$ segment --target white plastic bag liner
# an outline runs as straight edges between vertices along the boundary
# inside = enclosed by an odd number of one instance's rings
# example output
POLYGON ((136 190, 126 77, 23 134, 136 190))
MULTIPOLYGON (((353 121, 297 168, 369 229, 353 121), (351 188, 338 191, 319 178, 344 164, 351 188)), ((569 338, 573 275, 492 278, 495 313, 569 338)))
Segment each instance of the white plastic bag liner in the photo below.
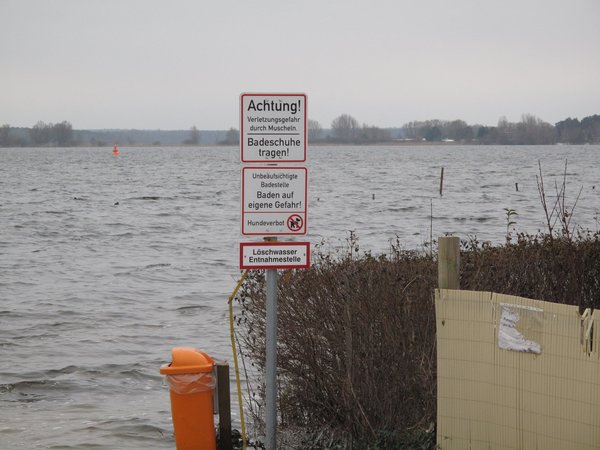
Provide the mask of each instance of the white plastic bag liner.
POLYGON ((178 394, 191 394, 213 390, 216 384, 215 378, 211 372, 207 372, 203 373, 182 374, 172 375, 167 375, 166 378, 171 390, 178 394))

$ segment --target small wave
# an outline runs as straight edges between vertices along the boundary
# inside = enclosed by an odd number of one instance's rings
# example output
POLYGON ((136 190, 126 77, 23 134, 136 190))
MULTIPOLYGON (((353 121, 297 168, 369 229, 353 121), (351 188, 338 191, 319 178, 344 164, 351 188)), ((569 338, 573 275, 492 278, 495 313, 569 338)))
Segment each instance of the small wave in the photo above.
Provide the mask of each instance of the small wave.
MULTIPOLYGON (((157 272, 145 273, 137 271, 128 274, 135 279, 153 283, 158 282, 173 284, 193 283, 197 281, 191 277, 179 276, 171 275, 159 276, 157 272)), ((121 276, 121 274, 116 274, 121 276)))
POLYGON ((82 328, 81 324, 82 323, 78 322, 58 321, 60 322, 48 322, 46 326, 53 330, 60 329, 61 331, 70 330, 77 330, 82 328))
MULTIPOLYGON (((130 379, 135 379, 137 380, 150 378, 143 370, 117 365, 104 365, 94 369, 87 369, 80 371, 80 373, 89 376, 99 376, 103 378, 130 379)), ((155 379, 160 379, 160 375, 156 375, 155 379)))
POLYGON ((19 344, 15 342, 4 341, 0 341, 0 348, 7 348, 16 347, 20 347, 20 344, 19 344))
POLYGON ((58 334, 56 333, 52 333, 46 332, 48 333, 36 334, 31 334, 15 336, 10 339, 12 339, 16 341, 26 341, 30 340, 39 339, 54 338, 58 336, 58 334))
POLYGON ((115 273, 115 276, 144 276, 143 271, 170 267, 173 265, 170 263, 157 263, 153 264, 150 264, 143 267, 139 267, 124 271, 115 273))
POLYGON ((47 399, 50 396, 54 397, 58 394, 70 393, 79 390, 77 384, 71 381, 57 380, 36 380, 20 381, 12 383, 0 384, 0 394, 6 395, 5 400, 20 403, 31 403, 47 399))
POLYGON ((137 442, 141 440, 146 440, 152 442, 156 439, 157 434, 162 437, 166 437, 170 435, 167 431, 156 426, 147 424, 140 424, 136 425, 122 425, 114 429, 116 437, 129 438, 133 439, 137 442))
POLYGON ((146 195, 148 196, 144 196, 134 197, 128 198, 128 200, 136 200, 147 201, 168 200, 173 200, 176 198, 172 197, 166 197, 150 195, 146 195))
POLYGON ((207 309, 209 308, 205 305, 190 305, 186 306, 183 306, 176 308, 176 311, 180 313, 186 314, 186 313, 198 311, 207 309))
POLYGON ((103 449, 107 447, 102 444, 93 443, 87 442, 82 442, 84 443, 79 443, 75 445, 64 445, 62 444, 49 446, 48 449, 55 450, 67 450, 71 449, 78 450, 83 448, 88 449, 95 449, 93 448, 103 449))
POLYGON ((566 175, 566 176, 576 176, 579 174, 576 172, 567 172, 566 174, 563 172, 561 173, 549 173, 548 176, 551 177, 562 177, 566 175))
POLYGON ((61 375, 74 373, 78 371, 80 367, 73 365, 69 365, 59 369, 51 369, 45 372, 46 375, 50 377, 56 377, 61 375))
POLYGON ((158 268, 161 267, 169 267, 172 265, 169 263, 157 263, 155 264, 151 264, 144 267, 144 269, 158 268))
POLYGON ((58 369, 53 369, 22 374, 2 374, 11 377, 17 377, 22 378, 11 383, 0 384, 0 394, 11 394, 16 402, 21 398, 36 398, 45 394, 53 395, 59 393, 83 391, 87 389, 90 383, 95 384, 97 379, 108 380, 106 379, 121 380, 143 380, 162 381, 162 376, 157 373, 149 373, 147 369, 138 364, 105 364, 93 367, 86 367, 71 365, 58 369))
POLYGON ((80 368, 74 365, 69 365, 59 369, 51 369, 43 371, 38 371, 23 373, 18 374, 19 378, 28 378, 28 380, 21 380, 17 382, 10 384, 0 384, 0 387, 4 385, 4 387, 17 385, 20 383, 46 383, 51 379, 67 374, 71 374, 77 372, 80 368))
POLYGON ((134 233, 130 232, 127 232, 123 233, 119 233, 112 236, 114 238, 129 238, 134 236, 134 233))
POLYGON ((120 277, 129 276, 133 274, 133 271, 124 271, 120 272, 115 272, 114 275, 116 277, 120 277))
POLYGON ((416 206, 407 206, 405 207, 392 207, 388 208, 388 211, 391 212, 407 212, 414 211, 418 209, 416 206))
POLYGON ((109 378, 122 380, 124 379, 145 380, 162 381, 163 377, 157 372, 149 373, 147 368, 142 367, 140 364, 133 364, 129 365, 121 364, 105 364, 94 368, 79 368, 78 373, 83 375, 95 377, 97 376, 104 379, 109 378))
POLYGON ((154 441, 156 439, 156 435, 163 437, 170 437, 170 432, 159 427, 142 422, 142 419, 134 418, 125 423, 122 419, 112 419, 101 422, 97 424, 91 425, 84 428, 87 431, 110 431, 111 436, 126 439, 131 438, 137 441, 144 440, 154 441))

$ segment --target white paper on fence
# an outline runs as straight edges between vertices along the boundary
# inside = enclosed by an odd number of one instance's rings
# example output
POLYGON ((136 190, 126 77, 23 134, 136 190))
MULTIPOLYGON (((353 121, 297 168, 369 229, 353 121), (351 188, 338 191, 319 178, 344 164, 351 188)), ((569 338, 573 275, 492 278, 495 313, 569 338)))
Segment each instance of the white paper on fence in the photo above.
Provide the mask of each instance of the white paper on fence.
POLYGON ((532 336, 540 337, 543 325, 543 310, 539 308, 510 304, 500 303, 500 314, 498 332, 498 346, 502 349, 530 353, 541 354, 541 343, 532 339, 532 336))

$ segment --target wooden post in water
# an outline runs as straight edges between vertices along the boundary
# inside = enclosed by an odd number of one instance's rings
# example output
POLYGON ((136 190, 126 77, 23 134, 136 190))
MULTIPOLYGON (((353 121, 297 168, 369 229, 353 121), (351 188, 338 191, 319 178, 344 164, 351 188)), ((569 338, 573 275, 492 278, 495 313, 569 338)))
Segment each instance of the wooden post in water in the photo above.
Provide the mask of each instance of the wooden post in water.
POLYGON ((460 289, 459 270, 460 272, 460 241, 459 237, 453 236, 444 236, 438 238, 438 287, 441 289, 460 289))
POLYGON ((430 257, 433 257, 433 211, 433 207, 432 198, 430 198, 430 257))
POLYGON ((444 167, 441 168, 440 182, 439 193, 441 197, 443 193, 443 185, 444 171, 444 167))
POLYGON ((218 450, 233 450, 232 437, 231 417, 230 396, 230 389, 229 366, 227 363, 216 363, 217 375, 218 410, 219 414, 219 443, 218 450))

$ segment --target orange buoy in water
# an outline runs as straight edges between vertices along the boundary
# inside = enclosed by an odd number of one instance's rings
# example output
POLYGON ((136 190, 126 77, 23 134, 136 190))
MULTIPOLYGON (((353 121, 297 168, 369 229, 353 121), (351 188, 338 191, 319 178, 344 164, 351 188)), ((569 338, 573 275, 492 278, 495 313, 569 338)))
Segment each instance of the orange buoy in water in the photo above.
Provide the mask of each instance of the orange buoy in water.
POLYGON ((115 145, 113 146, 113 150, 112 154, 114 155, 118 155, 119 153, 119 151, 117 145, 115 145))

